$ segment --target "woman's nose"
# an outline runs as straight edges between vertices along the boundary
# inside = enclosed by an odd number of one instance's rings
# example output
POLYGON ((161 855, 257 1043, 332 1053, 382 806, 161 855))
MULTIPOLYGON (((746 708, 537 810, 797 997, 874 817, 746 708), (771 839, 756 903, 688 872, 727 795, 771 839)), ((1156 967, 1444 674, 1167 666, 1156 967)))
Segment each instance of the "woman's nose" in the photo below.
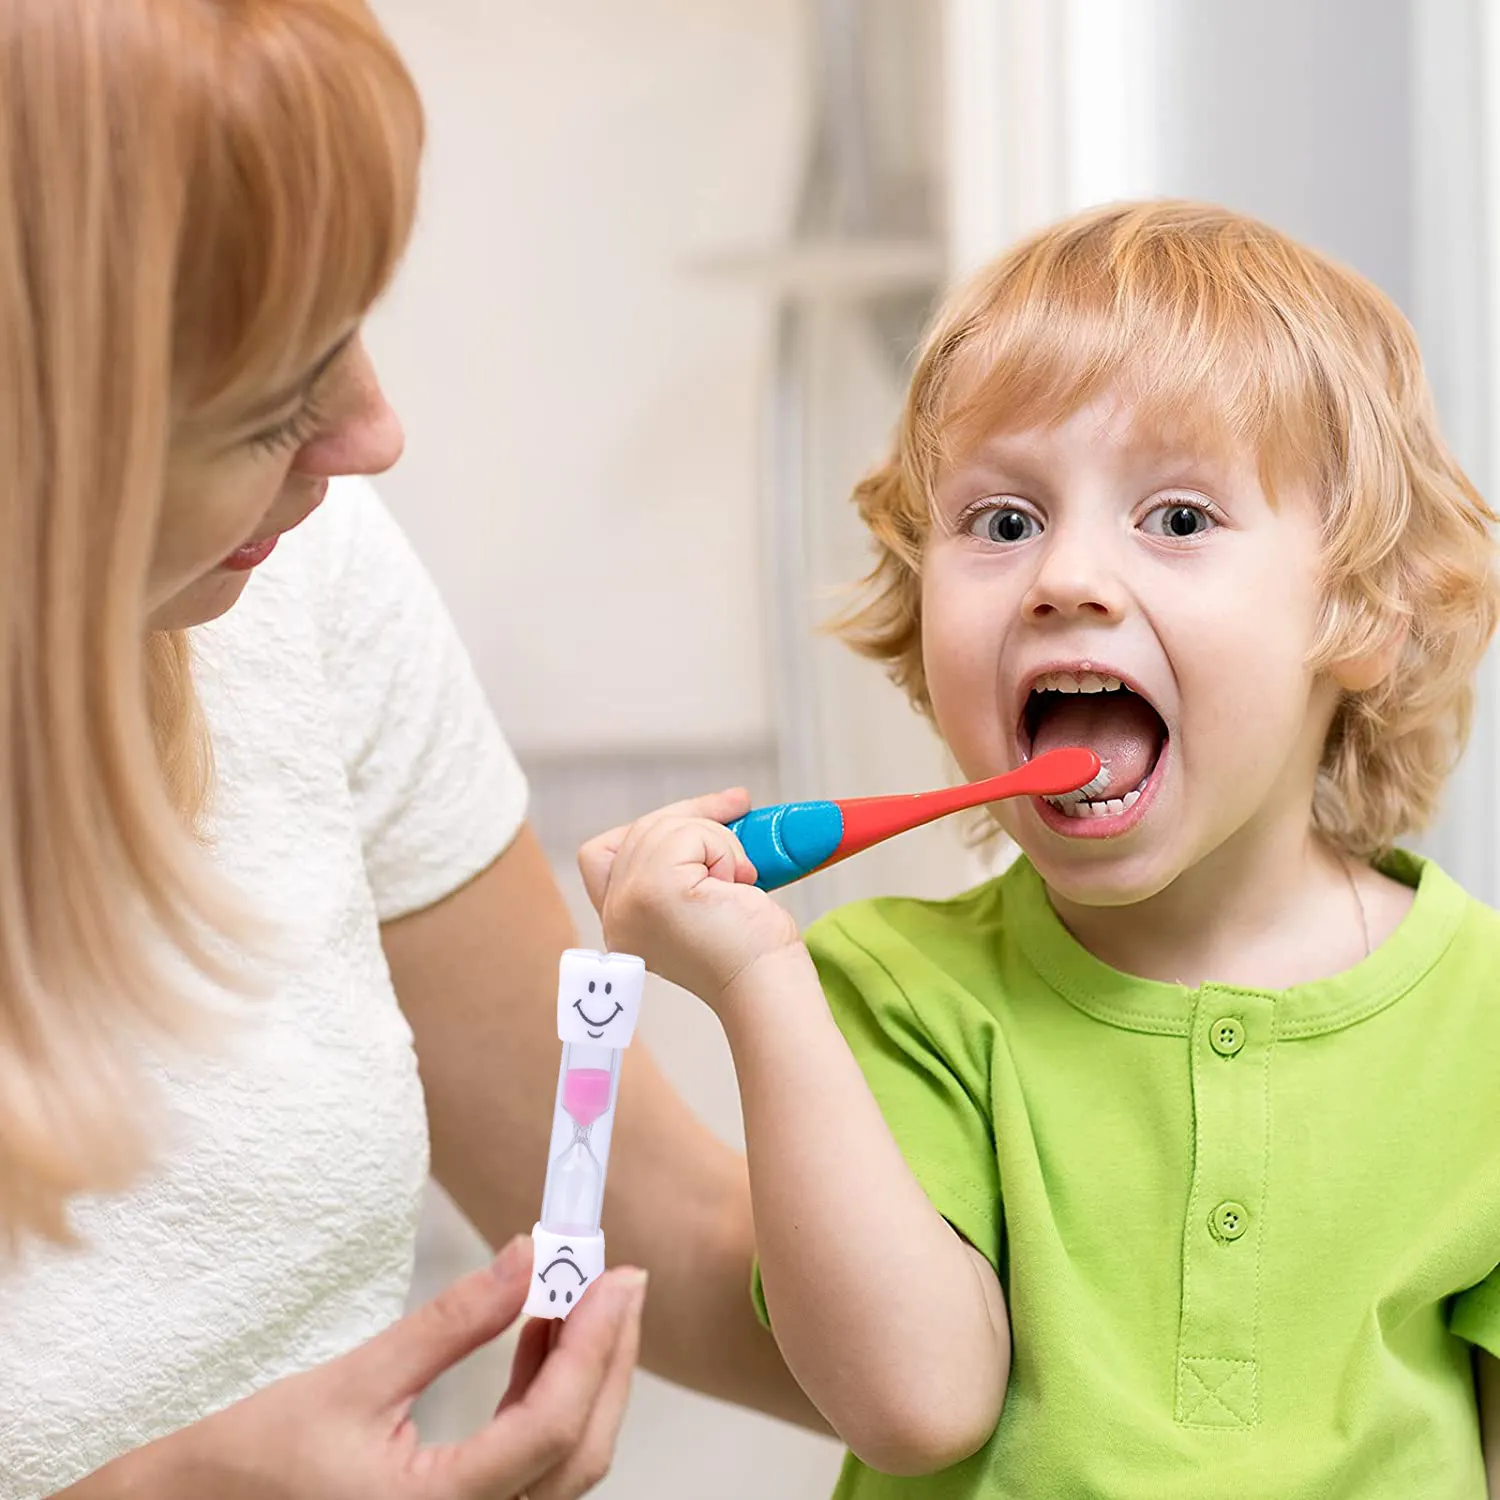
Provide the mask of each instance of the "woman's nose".
POLYGON ((399 418, 386 399, 368 353, 361 338, 348 349, 321 431, 300 449, 293 463, 293 470, 319 478, 353 474, 376 475, 395 465, 404 448, 404 434, 399 418))
POLYGON ((1111 620, 1120 618, 1124 609, 1124 589, 1108 553, 1108 542, 1079 528, 1054 528, 1038 553, 1040 561, 1035 576, 1022 601, 1023 616, 1037 622, 1050 618, 1111 620))

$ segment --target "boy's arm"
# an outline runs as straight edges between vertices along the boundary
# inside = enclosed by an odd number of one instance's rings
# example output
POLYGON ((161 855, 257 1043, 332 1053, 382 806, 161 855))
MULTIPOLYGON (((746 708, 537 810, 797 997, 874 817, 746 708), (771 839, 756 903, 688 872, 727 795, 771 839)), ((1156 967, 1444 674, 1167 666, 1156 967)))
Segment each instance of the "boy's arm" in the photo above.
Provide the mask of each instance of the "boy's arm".
POLYGON ((1001 1291, 994 1270, 937 1212, 908 1167, 828 1008, 813 962, 790 915, 754 886, 755 870, 724 824, 746 812, 750 799, 740 790, 678 804, 594 839, 580 851, 580 868, 611 948, 641 955, 649 969, 700 996, 718 1012, 734 1053, 744 1105, 753 1214, 764 1284, 779 1346, 799 1384, 842 1439, 870 1467, 898 1473, 930 1472, 951 1465, 983 1445, 998 1420, 1009 1368, 1009 1334, 1001 1291))
POLYGON ((1500 1500, 1500 1361, 1485 1351, 1480 1349, 1476 1354, 1476 1365, 1482 1440, 1485 1457, 1490 1500, 1500 1500))
POLYGON ((717 1005, 734 1055, 743 1102, 754 1212, 766 1300, 783 1354, 802 1387, 857 1457, 879 1471, 910 1474, 932 1472, 965 1458, 988 1439, 999 1417, 1009 1371, 1010 1337, 1004 1300, 994 1269, 937 1212, 910 1171, 829 1011, 810 955, 799 942, 758 959, 733 981, 717 1005))

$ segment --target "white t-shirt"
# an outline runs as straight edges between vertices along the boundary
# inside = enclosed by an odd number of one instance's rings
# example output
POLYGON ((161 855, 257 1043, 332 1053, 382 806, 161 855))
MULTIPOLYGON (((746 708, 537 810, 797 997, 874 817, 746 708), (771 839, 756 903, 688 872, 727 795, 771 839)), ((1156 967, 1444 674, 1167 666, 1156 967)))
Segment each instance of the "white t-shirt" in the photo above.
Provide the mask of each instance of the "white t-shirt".
POLYGON ((172 1133, 154 1175, 127 1197, 79 1203, 74 1220, 89 1246, 85 1253, 33 1252, 20 1272, 0 1273, 0 1498, 48 1496, 123 1452, 190 1423, 278 1379, 353 1348, 399 1316, 410 1277, 418 1201, 427 1170, 427 1129, 410 1030, 398 1008, 379 942, 379 923, 438 901, 492 863, 525 817, 526 789, 434 587, 368 483, 337 481, 319 512, 281 542, 228 615, 197 632, 199 688, 212 726, 218 772, 212 826, 215 859, 279 932, 279 955, 263 962, 268 994, 243 1006, 252 1019, 219 1054, 157 1064, 172 1133))

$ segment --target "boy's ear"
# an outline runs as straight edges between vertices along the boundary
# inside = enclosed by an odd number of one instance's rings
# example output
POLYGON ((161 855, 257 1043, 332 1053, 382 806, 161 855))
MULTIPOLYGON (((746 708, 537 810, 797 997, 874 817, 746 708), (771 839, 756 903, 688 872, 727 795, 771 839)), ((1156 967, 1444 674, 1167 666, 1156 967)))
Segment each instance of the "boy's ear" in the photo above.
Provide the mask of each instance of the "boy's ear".
POLYGON ((1407 626, 1402 623, 1395 626, 1383 644, 1368 651, 1333 664, 1329 669, 1330 675, 1338 686, 1346 692, 1364 692, 1376 687, 1394 672, 1407 639, 1407 626))

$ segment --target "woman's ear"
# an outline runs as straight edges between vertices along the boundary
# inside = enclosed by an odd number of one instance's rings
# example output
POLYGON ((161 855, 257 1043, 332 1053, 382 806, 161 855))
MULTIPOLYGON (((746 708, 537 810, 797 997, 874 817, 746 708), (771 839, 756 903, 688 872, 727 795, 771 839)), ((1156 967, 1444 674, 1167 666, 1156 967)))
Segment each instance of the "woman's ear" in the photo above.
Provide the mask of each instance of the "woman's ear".
POLYGON ((1352 693, 1369 691, 1387 679, 1395 670, 1407 639, 1407 626, 1403 622, 1395 627, 1384 643, 1367 651, 1335 663, 1329 669, 1329 674, 1337 685, 1346 692, 1352 693))

